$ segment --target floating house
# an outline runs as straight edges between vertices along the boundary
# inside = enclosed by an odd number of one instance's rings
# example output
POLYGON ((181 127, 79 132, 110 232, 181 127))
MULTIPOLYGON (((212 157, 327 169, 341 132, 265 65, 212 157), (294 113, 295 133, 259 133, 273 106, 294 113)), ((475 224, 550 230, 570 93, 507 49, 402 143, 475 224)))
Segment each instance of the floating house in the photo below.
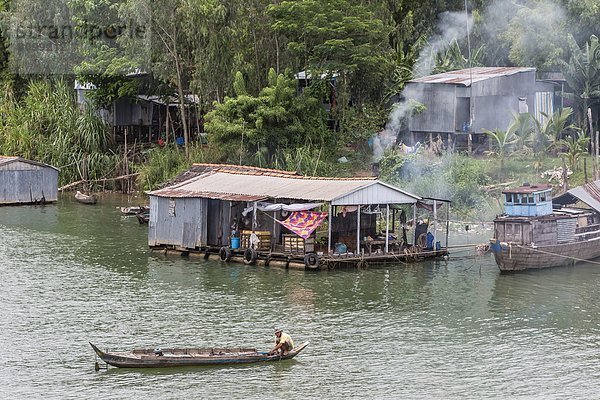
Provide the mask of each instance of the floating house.
POLYGON ((185 254, 200 253, 209 258, 212 254, 224 261, 235 260, 249 264, 258 262, 314 269, 335 267, 341 265, 363 265, 368 262, 411 260, 447 256, 447 227, 441 226, 435 218, 421 216, 420 211, 424 210, 435 217, 445 204, 447 213, 449 202, 437 199, 425 199, 373 178, 354 178, 348 179, 302 176, 293 172, 251 167, 215 164, 195 164, 160 190, 150 191, 150 214, 148 236, 149 247, 156 250, 174 250, 185 254))
POLYGON ((543 113, 552 114, 554 110, 555 98, 561 87, 550 81, 536 81, 536 68, 514 67, 476 67, 417 78, 407 82, 403 95, 408 100, 414 100, 424 105, 426 110, 408 119, 408 130, 413 136, 414 142, 438 135, 445 141, 453 143, 460 148, 467 148, 471 151, 483 146, 485 139, 485 130, 505 130, 516 114, 531 113, 541 122, 544 117, 543 113))
POLYGON ((0 205, 31 204, 40 204, 56 202, 58 198, 58 169, 54 167, 38 162, 16 157, 0 156, 0 205))

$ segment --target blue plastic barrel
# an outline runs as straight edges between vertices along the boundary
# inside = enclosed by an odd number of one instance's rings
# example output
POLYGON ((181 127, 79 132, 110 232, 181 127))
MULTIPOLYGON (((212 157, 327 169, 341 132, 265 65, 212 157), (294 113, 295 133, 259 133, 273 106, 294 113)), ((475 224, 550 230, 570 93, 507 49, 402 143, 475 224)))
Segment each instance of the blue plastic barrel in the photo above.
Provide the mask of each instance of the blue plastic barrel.
POLYGON ((433 249, 434 235, 430 232, 428 232, 426 238, 427 238, 426 245, 426 249, 431 250, 433 249))
POLYGON ((234 249, 238 249, 240 246, 240 238, 238 237, 232 237, 231 240, 231 248, 234 249))

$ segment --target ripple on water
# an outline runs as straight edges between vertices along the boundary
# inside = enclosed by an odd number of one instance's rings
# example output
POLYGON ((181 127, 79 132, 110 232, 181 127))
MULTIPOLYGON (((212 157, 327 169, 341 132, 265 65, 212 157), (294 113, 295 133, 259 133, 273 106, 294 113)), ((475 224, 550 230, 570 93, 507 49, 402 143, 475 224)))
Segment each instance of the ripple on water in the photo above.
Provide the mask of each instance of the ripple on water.
POLYGON ((388 398, 596 398, 600 367, 596 360, 599 340, 599 306, 596 300, 600 271, 587 265, 512 275, 500 275, 490 258, 456 259, 449 262, 375 268, 358 271, 326 271, 318 274, 242 265, 226 266, 216 262, 149 254, 146 245, 146 230, 133 219, 120 218, 112 203, 89 209, 64 200, 53 208, 0 208, 0 348, 7 349, 0 358, 0 398, 159 398, 305 399, 388 398), (286 328, 297 342, 312 341, 303 354, 291 362, 250 366, 135 371, 115 369, 93 372, 94 355, 87 341, 112 349, 128 349, 139 346, 189 346, 248 345, 266 349, 272 345, 274 325, 286 328))

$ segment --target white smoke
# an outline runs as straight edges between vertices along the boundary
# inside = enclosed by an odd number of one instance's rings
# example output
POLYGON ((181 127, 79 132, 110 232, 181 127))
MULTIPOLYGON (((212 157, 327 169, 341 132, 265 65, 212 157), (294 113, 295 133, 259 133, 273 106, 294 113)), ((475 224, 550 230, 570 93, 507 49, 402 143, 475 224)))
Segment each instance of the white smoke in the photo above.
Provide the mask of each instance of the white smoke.
POLYGON ((467 28, 469 32, 472 30, 473 19, 471 15, 464 12, 445 12, 440 14, 440 21, 438 25, 438 33, 430 38, 427 45, 420 54, 413 69, 413 76, 420 77, 430 75, 435 66, 435 59, 437 54, 447 49, 454 39, 459 42, 467 36, 467 28))

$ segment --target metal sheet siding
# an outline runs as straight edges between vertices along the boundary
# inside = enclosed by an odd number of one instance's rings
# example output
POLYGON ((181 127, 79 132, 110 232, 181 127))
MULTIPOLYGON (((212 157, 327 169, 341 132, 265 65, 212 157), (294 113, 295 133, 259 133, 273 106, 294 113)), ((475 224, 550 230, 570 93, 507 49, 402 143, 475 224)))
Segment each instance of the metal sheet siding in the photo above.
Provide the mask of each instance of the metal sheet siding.
POLYGON ((8 204, 29 203, 41 200, 43 198, 48 202, 55 202, 58 198, 58 171, 50 167, 44 167, 21 162, 14 162, 3 166, 0 170, 0 204, 8 204))
POLYGON ((565 219, 557 220, 557 229, 558 237, 557 239, 558 243, 563 243, 573 241, 576 229, 576 225, 577 221, 575 218, 565 219))
POLYGON ((360 205, 383 204, 411 204, 416 203, 416 199, 379 183, 379 181, 365 188, 360 189, 348 194, 342 196, 332 201, 331 205, 360 205))
POLYGON ((554 106, 553 104, 554 96, 554 92, 536 92, 535 97, 535 117, 537 121, 544 125, 549 118, 541 113, 545 113, 547 115, 552 115, 554 106))
POLYGON ((193 247, 194 242, 197 246, 205 244, 206 236, 206 199, 196 198, 181 198, 173 199, 150 196, 150 216, 148 232, 148 242, 150 246, 162 245, 166 245, 186 247, 193 247), (170 215, 169 208, 171 199, 175 205, 175 216, 170 215))
POLYGON ((408 83, 404 93, 406 98, 418 101, 427 107, 425 111, 409 119, 409 130, 416 131, 450 133, 454 133, 454 122, 455 104, 456 98, 455 93, 455 89, 453 85, 436 85, 432 84, 408 83))

